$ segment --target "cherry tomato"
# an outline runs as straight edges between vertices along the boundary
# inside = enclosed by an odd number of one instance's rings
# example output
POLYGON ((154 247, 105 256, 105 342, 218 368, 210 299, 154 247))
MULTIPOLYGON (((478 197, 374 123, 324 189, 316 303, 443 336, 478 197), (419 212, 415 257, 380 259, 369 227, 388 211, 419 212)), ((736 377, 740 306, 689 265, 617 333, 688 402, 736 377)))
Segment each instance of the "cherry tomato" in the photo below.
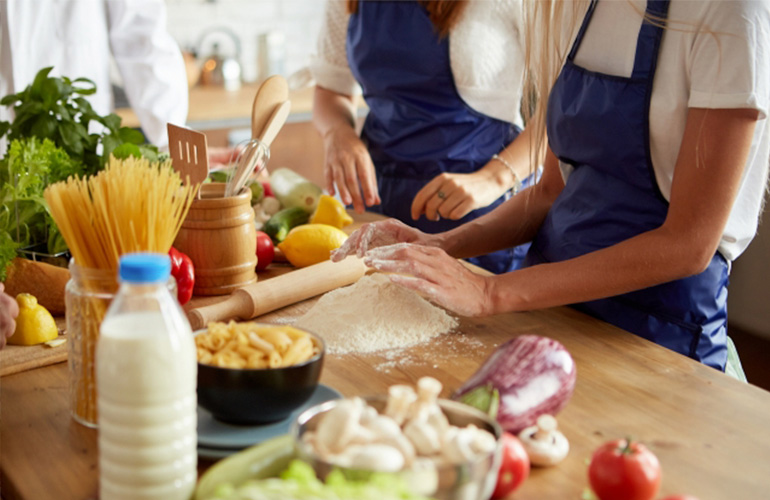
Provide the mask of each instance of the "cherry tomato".
POLYGON ((266 181, 261 181, 262 187, 263 185, 263 190, 264 196, 269 197, 267 196, 274 197, 274 195, 272 191, 270 183, 266 181))
POLYGON ((257 247, 256 251, 257 259, 257 263, 256 270, 259 271, 263 270, 269 266, 273 260, 275 252, 273 243, 269 235, 261 231, 257 231, 257 247))
POLYGON ((498 475, 496 486, 491 498, 494 499, 501 498, 506 496, 515 490, 526 480, 529 475, 530 469, 530 461, 527 453, 520 441, 516 436, 508 432, 504 432, 502 438, 502 460, 498 475))
POLYGON ((656 456, 643 445, 626 439, 606 443, 597 449, 592 457, 588 472, 590 484, 597 497, 601 500, 652 500, 656 496, 660 484, 661 474, 660 465, 656 456))

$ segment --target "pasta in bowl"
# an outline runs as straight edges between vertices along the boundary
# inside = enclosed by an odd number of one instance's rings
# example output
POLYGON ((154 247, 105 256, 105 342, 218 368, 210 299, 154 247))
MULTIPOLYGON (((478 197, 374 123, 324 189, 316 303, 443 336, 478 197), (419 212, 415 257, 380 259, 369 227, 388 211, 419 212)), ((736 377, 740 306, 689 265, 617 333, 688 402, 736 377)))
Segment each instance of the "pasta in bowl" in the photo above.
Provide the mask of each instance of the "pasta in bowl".
POLYGON ((323 340, 313 333, 287 325, 275 325, 253 322, 235 323, 210 323, 208 329, 195 332, 195 339, 198 356, 198 404, 220 421, 245 425, 264 424, 282 420, 309 399, 317 387, 323 364, 325 350, 323 340))

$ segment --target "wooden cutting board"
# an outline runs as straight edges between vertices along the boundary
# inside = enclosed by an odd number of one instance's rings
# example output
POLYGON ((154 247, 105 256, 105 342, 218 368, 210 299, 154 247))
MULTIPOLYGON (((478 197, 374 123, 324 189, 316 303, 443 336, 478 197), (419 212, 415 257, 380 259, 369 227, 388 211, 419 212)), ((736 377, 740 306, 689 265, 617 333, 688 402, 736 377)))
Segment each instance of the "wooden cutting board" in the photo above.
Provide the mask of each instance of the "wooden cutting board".
MULTIPOLYGON (((53 348, 43 345, 28 346, 6 345, 4 349, 0 350, 0 377, 40 367, 63 362, 67 360, 68 354, 68 346, 66 342, 63 344, 53 348)), ((56 318, 60 338, 68 338, 64 334, 64 318, 56 318)))

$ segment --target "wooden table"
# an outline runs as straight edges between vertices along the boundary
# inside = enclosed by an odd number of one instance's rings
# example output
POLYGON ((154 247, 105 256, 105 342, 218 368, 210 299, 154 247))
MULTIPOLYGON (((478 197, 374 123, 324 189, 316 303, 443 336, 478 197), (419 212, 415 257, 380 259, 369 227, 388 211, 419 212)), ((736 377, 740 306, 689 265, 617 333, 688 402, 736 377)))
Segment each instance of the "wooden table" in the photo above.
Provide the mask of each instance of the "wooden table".
MULTIPOLYGON (((663 468, 662 495, 688 492, 701 500, 770 499, 770 394, 754 386, 742 384, 710 368, 566 307, 534 312, 505 314, 481 319, 462 318, 457 331, 406 351, 401 363, 384 354, 328 356, 321 381, 348 396, 382 393, 393 383, 412 383, 425 374, 441 380, 445 396, 464 381, 500 343, 522 334, 545 335, 561 341, 573 355, 579 370, 574 398, 559 416, 560 425, 572 445, 568 458, 557 467, 533 470, 530 478, 512 497, 518 499, 578 499, 586 485, 586 462, 594 449, 607 440, 631 436, 646 443, 659 458, 663 468)), ((97 432, 75 423, 69 416, 67 364, 58 364, 1 378, 0 485, 4 500, 89 499, 97 497, 97 432)), ((262 317, 266 320, 296 317, 309 308, 315 298, 262 317)), ((202 460, 198 466, 202 471, 212 463, 202 460)))

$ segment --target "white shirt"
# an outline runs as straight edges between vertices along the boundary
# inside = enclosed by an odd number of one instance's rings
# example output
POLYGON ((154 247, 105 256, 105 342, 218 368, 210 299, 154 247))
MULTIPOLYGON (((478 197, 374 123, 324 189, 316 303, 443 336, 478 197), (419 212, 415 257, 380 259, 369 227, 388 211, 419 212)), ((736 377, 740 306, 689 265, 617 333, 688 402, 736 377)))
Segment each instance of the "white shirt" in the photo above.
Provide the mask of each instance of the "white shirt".
MULTIPOLYGON (((451 69, 459 95, 471 108, 483 114, 524 127, 520 111, 524 60, 521 0, 470 0, 449 36, 449 52, 451 69)), ((325 20, 320 33, 316 53, 312 58, 310 67, 317 84, 330 90, 346 95, 360 94, 360 89, 349 67, 346 52, 346 41, 349 19, 346 0, 328 0, 325 15, 325 20)))
MULTIPOLYGON (((743 252, 755 235, 767 185, 770 150, 770 133, 767 116, 770 105, 770 3, 766 0, 672 0, 668 11, 669 27, 665 32, 661 44, 650 107, 650 135, 652 160, 657 182, 664 197, 669 199, 676 160, 683 137, 688 108, 734 109, 743 108, 757 109, 760 113, 738 194, 718 249, 728 260, 734 260, 743 252), (698 27, 708 27, 712 32, 698 31, 698 27)), ((642 0, 622 1, 600 0, 575 59, 577 65, 593 71, 627 77, 632 73, 637 38, 646 1, 642 0)))
MULTIPOLYGON (((37 72, 44 67, 53 66, 51 76, 86 77, 95 82, 98 92, 88 97, 95 111, 101 115, 109 114, 114 108, 110 77, 110 53, 114 57, 130 104, 139 119, 148 141, 162 148, 167 148, 168 142, 166 127, 168 122, 183 125, 187 119, 188 90, 183 59, 177 44, 166 30, 166 8, 163 0, 0 0, 0 96, 19 92, 31 84, 37 72)), ((0 120, 13 120, 12 109, 2 106, 0 110, 0 120)))

